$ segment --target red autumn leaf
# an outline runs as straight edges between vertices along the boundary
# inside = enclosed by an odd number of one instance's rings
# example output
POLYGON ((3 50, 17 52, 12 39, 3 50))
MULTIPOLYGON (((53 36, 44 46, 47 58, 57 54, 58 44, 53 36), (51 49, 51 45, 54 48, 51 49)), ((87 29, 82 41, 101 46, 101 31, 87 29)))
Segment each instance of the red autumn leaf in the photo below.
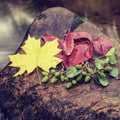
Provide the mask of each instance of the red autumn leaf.
POLYGON ((83 62, 88 60, 92 57, 93 53, 93 47, 91 42, 84 42, 74 47, 74 49, 70 56, 64 55, 63 62, 63 63, 66 68, 71 66, 75 66, 75 65, 83 62))
MULTIPOLYGON (((54 36, 48 32, 46 32, 46 36, 41 36, 41 37, 44 41, 44 43, 51 41, 57 38, 57 37, 54 36)), ((63 40, 62 40, 58 38, 59 46, 57 46, 61 49, 63 49, 63 40)))
POLYGON ((73 35, 73 39, 77 40, 76 39, 84 38, 89 40, 92 41, 92 35, 88 34, 90 33, 84 32, 73 32, 72 35, 73 35))
MULTIPOLYGON (((75 65, 83 62, 88 60, 92 57, 93 53, 93 46, 97 52, 101 54, 105 54, 112 48, 112 44, 111 43, 108 39, 100 37, 93 40, 91 35, 89 33, 85 32, 70 32, 70 30, 69 30, 66 36, 65 41, 59 39, 58 42, 59 40, 59 48, 62 49, 61 53, 56 56, 58 57, 62 59, 63 59, 63 63, 66 68, 71 66, 75 66, 75 65), (82 39, 83 38, 85 39, 82 39)), ((56 37, 52 35, 47 32, 47 36, 42 36, 42 37, 44 41, 44 42, 51 41, 57 38, 58 37, 56 37)))
POLYGON ((70 29, 67 34, 66 38, 63 44, 63 51, 64 51, 66 55, 70 55, 72 53, 74 46, 74 42, 72 32, 71 34, 70 29))
POLYGON ((93 45, 96 51, 99 53, 104 55, 105 54, 112 48, 112 44, 108 39, 101 37, 97 38, 96 38, 93 43, 93 45))
POLYGON ((41 36, 41 37, 44 41, 45 42, 51 41, 57 38, 57 37, 54 36, 48 32, 46 32, 46 36, 41 36))

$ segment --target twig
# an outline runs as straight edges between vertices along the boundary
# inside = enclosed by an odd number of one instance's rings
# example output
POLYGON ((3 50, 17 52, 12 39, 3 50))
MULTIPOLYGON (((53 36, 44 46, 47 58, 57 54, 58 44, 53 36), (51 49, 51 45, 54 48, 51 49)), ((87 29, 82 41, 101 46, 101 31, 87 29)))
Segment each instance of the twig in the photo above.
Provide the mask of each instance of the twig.
POLYGON ((91 58, 94 60, 101 58, 104 58, 106 56, 104 55, 100 55, 102 56, 91 58))

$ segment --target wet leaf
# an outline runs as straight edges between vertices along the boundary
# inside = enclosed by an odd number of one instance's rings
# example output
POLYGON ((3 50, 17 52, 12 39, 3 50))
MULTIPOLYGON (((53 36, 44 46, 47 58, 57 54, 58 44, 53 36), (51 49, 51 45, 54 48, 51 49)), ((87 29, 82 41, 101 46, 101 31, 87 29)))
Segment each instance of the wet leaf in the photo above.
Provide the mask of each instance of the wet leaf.
POLYGON ((101 69, 103 69, 105 64, 109 62, 109 59, 107 57, 106 59, 102 59, 101 61, 101 59, 97 59, 95 60, 95 64, 96 68, 100 70, 101 69))
POLYGON ((105 74, 103 73, 99 73, 97 77, 99 81, 99 83, 103 86, 107 86, 108 84, 108 80, 105 74))
POLYGON ((78 75, 78 73, 79 75, 81 71, 76 69, 76 67, 71 67, 67 68, 66 73, 66 75, 68 78, 72 78, 78 75))
POLYGON ((58 40, 56 39, 50 42, 46 42, 41 48, 40 44, 40 40, 35 40, 35 38, 31 38, 30 35, 26 41, 25 40, 25 44, 26 45, 22 46, 23 51, 24 49, 25 54, 19 54, 19 53, 15 55, 9 55, 10 61, 13 63, 9 66, 19 67, 21 69, 13 76, 17 76, 23 74, 26 70, 28 75, 30 73, 37 67, 39 67, 43 69, 43 70, 48 72, 51 67, 55 68, 57 64, 61 62, 62 60, 54 56, 57 54, 61 51, 58 47, 57 49, 58 44, 58 40))
POLYGON ((114 67, 113 67, 111 72, 110 73, 111 76, 114 77, 118 77, 118 68, 114 67))
POLYGON ((93 45, 96 51, 99 53, 104 55, 105 54, 112 48, 112 44, 108 39, 101 37, 97 38, 96 38, 93 43, 93 45))
POLYGON ((111 64, 116 64, 117 62, 116 49, 116 47, 112 47, 108 53, 106 55, 107 59, 108 57, 111 64))

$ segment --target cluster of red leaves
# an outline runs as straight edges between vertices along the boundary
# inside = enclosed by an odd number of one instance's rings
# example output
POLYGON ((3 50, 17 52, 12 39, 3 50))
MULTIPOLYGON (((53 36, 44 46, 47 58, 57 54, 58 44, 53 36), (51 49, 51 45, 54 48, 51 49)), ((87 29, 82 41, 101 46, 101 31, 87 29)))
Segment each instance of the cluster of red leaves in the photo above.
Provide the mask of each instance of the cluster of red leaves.
MULTIPOLYGON (((101 37, 100 37, 93 39, 91 35, 89 33, 85 32, 70 32, 70 30, 69 30, 66 36, 64 41, 59 39, 59 46, 62 50, 62 51, 59 55, 59 57, 63 59, 63 63, 66 68, 70 66, 75 66, 75 65, 83 62, 88 60, 93 57, 93 53, 94 49, 97 53, 104 55, 112 48, 112 44, 108 39, 101 37)), ((45 42, 53 40, 58 37, 56 37, 54 36, 48 33, 47 34, 46 36, 42 36, 42 37, 44 41, 45 42)))

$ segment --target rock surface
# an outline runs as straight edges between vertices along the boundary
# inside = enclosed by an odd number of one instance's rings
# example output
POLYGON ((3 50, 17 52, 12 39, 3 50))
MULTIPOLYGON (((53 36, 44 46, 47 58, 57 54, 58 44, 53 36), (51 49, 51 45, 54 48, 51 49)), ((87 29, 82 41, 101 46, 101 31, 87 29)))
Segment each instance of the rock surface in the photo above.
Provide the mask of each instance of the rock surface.
MULTIPOLYGON (((27 76, 26 74, 13 78, 13 74, 19 69, 8 66, 6 66, 0 74, 0 101, 1 111, 4 112, 6 117, 10 120, 119 120, 120 118, 120 81, 118 80, 110 79, 109 82, 110 83, 108 87, 102 87, 92 82, 89 84, 81 84, 69 90, 66 90, 64 84, 58 83, 54 85, 51 84, 39 85, 38 78, 36 72, 36 70, 27 76)), ((94 25, 88 22, 83 23, 78 16, 71 12, 66 9, 57 7, 58 8, 52 8, 45 11, 40 15, 39 19, 36 19, 30 27, 27 34, 29 34, 34 37, 38 38, 42 35, 45 35, 46 30, 47 31, 52 34, 61 38, 65 35, 66 31, 70 28, 73 31, 86 31, 90 33, 95 37, 98 36, 102 36, 107 37, 94 25)), ((21 51, 20 47, 17 52, 21 51)), ((118 60, 120 57, 118 54, 118 60)))

